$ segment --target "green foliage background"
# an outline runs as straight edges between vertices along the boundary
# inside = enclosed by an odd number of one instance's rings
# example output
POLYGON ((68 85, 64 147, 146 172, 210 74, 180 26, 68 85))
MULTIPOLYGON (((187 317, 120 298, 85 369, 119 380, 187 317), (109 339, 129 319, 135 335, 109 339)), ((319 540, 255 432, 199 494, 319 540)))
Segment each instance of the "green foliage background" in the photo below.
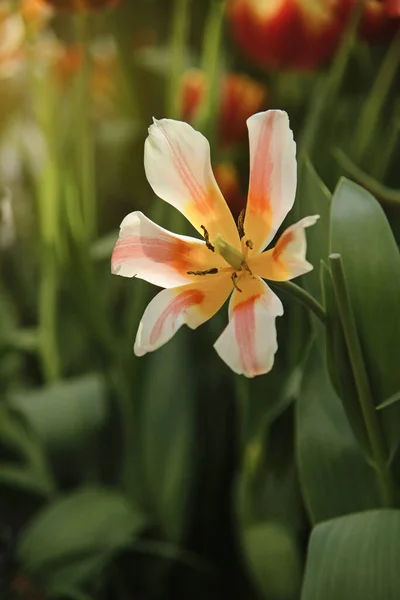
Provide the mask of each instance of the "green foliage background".
POLYGON ((262 70, 244 59, 228 33, 221 0, 204 2, 131 0, 108 12, 90 16, 58 14, 50 25, 62 41, 84 43, 84 65, 65 87, 31 63, 21 96, 1 109, 0 146, 5 155, 17 158, 17 176, 9 178, 4 168, 0 171, 3 196, 12 195, 16 238, 0 247, 0 598, 138 599, 168 598, 266 600, 397 600, 400 596, 400 452, 400 259, 399 34, 374 47, 358 39, 354 17, 332 62, 319 72, 301 73, 262 70), (309 260, 315 268, 299 285, 324 306, 324 324, 286 290, 281 293, 286 316, 278 322, 279 349, 272 373, 251 381, 235 376, 211 348, 228 317, 223 311, 197 331, 181 330, 167 346, 138 360, 131 349, 140 317, 155 289, 144 281, 121 279, 110 274, 110 256, 123 216, 137 209, 172 231, 192 233, 181 217, 153 195, 143 170, 143 144, 152 116, 179 118, 181 74, 190 66, 203 67, 210 85, 195 125, 211 138, 213 158, 233 160, 246 182, 248 150, 246 141, 227 156, 216 139, 221 74, 228 71, 246 73, 269 87, 268 107, 288 110, 298 145, 299 185, 293 220, 309 214, 321 214, 319 224, 307 232, 309 260), (117 49, 111 110, 99 111, 88 85, 91 40, 111 35, 117 49), (40 145, 29 145, 33 126, 40 134, 40 145), (138 49, 138 38, 152 41, 138 49))

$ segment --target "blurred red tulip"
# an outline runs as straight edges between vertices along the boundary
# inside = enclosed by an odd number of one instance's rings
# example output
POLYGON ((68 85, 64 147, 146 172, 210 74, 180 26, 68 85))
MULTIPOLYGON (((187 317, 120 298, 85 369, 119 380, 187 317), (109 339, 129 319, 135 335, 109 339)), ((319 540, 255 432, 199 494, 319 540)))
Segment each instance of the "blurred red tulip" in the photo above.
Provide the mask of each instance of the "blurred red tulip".
POLYGON ((65 10, 73 12, 86 11, 94 11, 101 10, 112 7, 118 4, 121 0, 41 0, 45 3, 53 8, 57 10, 65 10))
POLYGON ((242 193, 238 172, 236 168, 232 163, 225 162, 217 164, 213 168, 214 174, 219 187, 236 221, 237 220, 242 209, 245 208, 246 202, 246 196, 242 193))
POLYGON ((392 17, 400 17, 400 0, 386 0, 385 2, 387 14, 392 17))
POLYGON ((369 0, 365 3, 363 16, 361 21, 360 32, 361 36, 371 43, 383 41, 394 34, 400 28, 400 0, 369 0))
POLYGON ((264 67, 291 69, 313 69, 320 66, 333 56, 339 44, 354 5, 354 0, 229 0, 228 5, 228 17, 235 40, 246 55, 264 67))
MULTIPOLYGON (((220 97, 219 114, 219 135, 222 145, 232 145, 240 142, 247 137, 246 119, 253 114, 266 108, 267 88, 246 75, 228 74, 223 78, 220 97)), ((190 122, 196 117, 207 86, 205 76, 200 70, 192 69, 184 75, 182 83, 181 110, 183 119, 190 122)))

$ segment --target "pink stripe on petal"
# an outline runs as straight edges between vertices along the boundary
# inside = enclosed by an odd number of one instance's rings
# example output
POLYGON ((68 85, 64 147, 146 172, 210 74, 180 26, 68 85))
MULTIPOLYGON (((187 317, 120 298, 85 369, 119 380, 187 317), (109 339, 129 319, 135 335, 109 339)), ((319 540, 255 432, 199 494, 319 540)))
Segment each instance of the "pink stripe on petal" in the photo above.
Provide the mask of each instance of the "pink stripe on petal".
POLYGON ((156 344, 162 333, 163 328, 168 318, 175 320, 184 311, 188 309, 189 307, 200 304, 203 300, 205 294, 200 290, 194 289, 190 289, 181 293, 172 300, 158 318, 155 323, 149 335, 149 341, 151 345, 156 344))
POLYGON ((257 143, 250 175, 249 204, 249 209, 255 212, 261 213, 266 210, 270 210, 270 199, 267 192, 271 184, 271 178, 274 166, 271 144, 271 129, 277 116, 275 112, 269 112, 263 122, 257 143))
POLYGON ((256 353, 255 330, 256 326, 255 319, 255 302, 259 296, 252 296, 241 303, 236 305, 234 309, 234 319, 235 335, 239 350, 241 361, 245 372, 257 374, 258 364, 256 353))
POLYGON ((198 211, 205 213, 205 218, 209 214, 213 212, 213 207, 210 201, 210 195, 207 191, 196 178, 178 142, 174 145, 168 136, 164 128, 159 125, 162 130, 172 154, 175 165, 183 182, 189 193, 189 198, 195 202, 198 211))

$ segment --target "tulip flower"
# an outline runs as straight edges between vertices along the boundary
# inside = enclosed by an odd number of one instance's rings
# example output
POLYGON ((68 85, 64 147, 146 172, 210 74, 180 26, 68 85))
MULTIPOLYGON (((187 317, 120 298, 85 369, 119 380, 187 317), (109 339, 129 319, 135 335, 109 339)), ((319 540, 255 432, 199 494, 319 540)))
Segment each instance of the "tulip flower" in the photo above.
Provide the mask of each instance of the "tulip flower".
MULTIPOLYGON (((242 142, 246 135, 246 119, 256 112, 266 108, 267 88, 246 75, 228 73, 224 76, 221 87, 218 116, 219 139, 224 147, 242 142)), ((182 81, 181 104, 182 118, 189 122, 193 121, 197 115, 206 89, 207 83, 204 73, 198 69, 191 69, 185 73, 182 81)))
POLYGON ((233 36, 239 46, 247 56, 264 67, 291 69, 316 69, 333 56, 340 42, 343 33, 347 27, 348 19, 354 7, 354 0, 229 0, 228 5, 228 16, 233 36))
POLYGON ((251 377, 271 371, 277 349, 276 318, 284 313, 281 301, 263 280, 286 281, 310 271, 312 266, 306 259, 305 229, 316 222, 318 215, 304 218, 284 231, 274 247, 264 252, 294 203, 297 177, 296 149, 287 114, 277 109, 251 115, 247 122, 250 146, 250 179, 246 210, 242 212, 236 224, 217 184, 211 168, 209 143, 204 136, 186 123, 167 119, 155 120, 145 144, 145 168, 147 179, 157 195, 183 213, 204 239, 174 234, 158 226, 140 212, 133 212, 122 221, 119 238, 114 248, 111 263, 112 273, 127 277, 138 277, 164 288, 148 305, 140 322, 134 347, 135 355, 141 356, 164 345, 184 323, 194 330, 213 316, 231 295, 229 306, 229 323, 214 345, 218 354, 234 372, 251 377))
POLYGON ((394 35, 399 28, 400 24, 400 0, 367 0, 363 8, 363 13, 361 21, 360 30, 361 36, 371 43, 378 43, 386 40, 394 35))

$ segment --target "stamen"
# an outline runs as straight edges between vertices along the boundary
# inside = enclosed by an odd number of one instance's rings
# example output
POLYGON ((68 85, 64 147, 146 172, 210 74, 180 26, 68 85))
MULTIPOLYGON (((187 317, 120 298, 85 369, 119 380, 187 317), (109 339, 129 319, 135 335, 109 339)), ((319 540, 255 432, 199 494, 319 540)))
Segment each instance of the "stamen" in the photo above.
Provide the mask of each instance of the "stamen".
POLYGON ((209 239, 209 235, 207 229, 205 228, 206 227, 202 225, 200 226, 204 233, 204 237, 207 248, 211 250, 213 252, 215 252, 215 248, 214 247, 211 243, 209 239))
POLYGON ((251 251, 253 248, 253 243, 249 238, 245 243, 246 247, 248 247, 251 251))
POLYGON ((214 274, 218 273, 218 268, 209 268, 211 269, 204 270, 192 271, 188 271, 187 274, 199 275, 201 276, 203 275, 214 274))
POLYGON ((238 228, 239 238, 241 239, 243 238, 245 234, 244 227, 245 213, 245 209, 243 208, 240 213, 238 219, 237 230, 238 228))
POLYGON ((237 276, 236 272, 233 272, 232 276, 231 277, 234 288, 238 291, 241 292, 243 291, 237 286, 236 279, 238 278, 238 274, 237 276))
POLYGON ((241 264, 242 268, 247 271, 251 276, 252 274, 252 272, 249 267, 246 261, 247 260, 243 260, 241 264))

